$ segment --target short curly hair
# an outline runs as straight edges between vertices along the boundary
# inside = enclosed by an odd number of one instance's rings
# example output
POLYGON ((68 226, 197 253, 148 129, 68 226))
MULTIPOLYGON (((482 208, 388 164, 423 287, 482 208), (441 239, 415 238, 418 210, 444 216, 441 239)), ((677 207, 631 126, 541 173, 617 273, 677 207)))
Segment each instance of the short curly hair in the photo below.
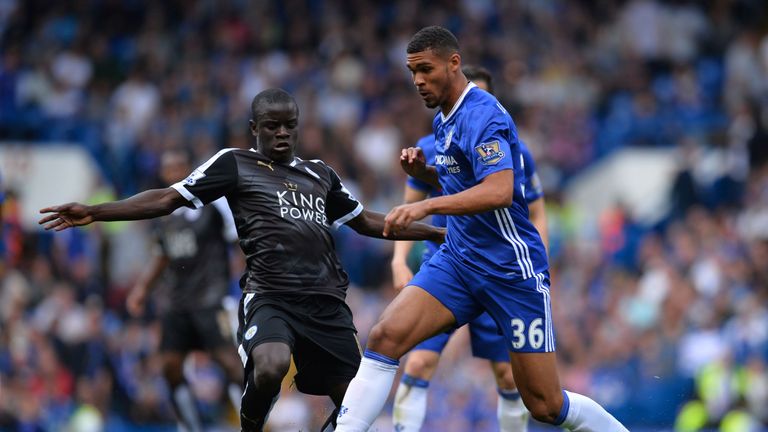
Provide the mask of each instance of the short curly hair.
POLYGON ((443 27, 439 26, 428 26, 420 30, 413 36, 409 42, 406 50, 407 54, 412 54, 432 49, 437 54, 445 57, 459 51, 459 44, 457 39, 450 31, 443 27))
POLYGON ((251 105, 252 119, 254 122, 258 122, 259 116, 264 113, 266 105, 280 103, 286 103, 295 105, 298 114, 298 105, 292 95, 288 92, 280 88, 269 88, 257 94, 254 98, 251 105))

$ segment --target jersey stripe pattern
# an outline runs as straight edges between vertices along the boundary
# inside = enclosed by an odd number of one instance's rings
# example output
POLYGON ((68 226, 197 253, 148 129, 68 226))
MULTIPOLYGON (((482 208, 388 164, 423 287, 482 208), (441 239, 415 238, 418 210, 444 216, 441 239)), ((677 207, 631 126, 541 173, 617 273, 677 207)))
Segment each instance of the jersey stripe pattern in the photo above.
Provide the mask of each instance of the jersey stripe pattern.
POLYGON ((448 216, 448 233, 444 247, 452 258, 484 274, 513 281, 528 279, 548 269, 547 255, 541 238, 529 219, 525 187, 526 177, 520 143, 515 126, 510 116, 492 95, 478 88, 473 83, 469 83, 448 116, 439 111, 433 122, 435 142, 435 163, 441 187, 445 194, 456 194, 477 185, 487 176, 503 170, 514 170, 514 198, 511 207, 473 215, 448 216))

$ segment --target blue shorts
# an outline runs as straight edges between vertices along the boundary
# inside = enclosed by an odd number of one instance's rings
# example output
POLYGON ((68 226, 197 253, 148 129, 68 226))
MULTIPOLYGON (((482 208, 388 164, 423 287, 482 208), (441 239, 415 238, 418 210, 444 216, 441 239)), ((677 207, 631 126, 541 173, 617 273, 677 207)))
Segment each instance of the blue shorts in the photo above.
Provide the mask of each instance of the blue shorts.
POLYGON ((501 331, 508 350, 515 352, 553 352, 555 348, 555 340, 551 312, 549 289, 549 275, 546 271, 524 280, 511 281, 497 276, 481 274, 450 257, 443 247, 428 260, 409 283, 425 290, 437 299, 452 312, 457 322, 457 327, 472 321, 484 312, 488 312, 501 331))
MULTIPOLYGON (((486 359, 495 362, 509 362, 509 354, 503 337, 500 333, 498 327, 492 317, 488 313, 483 313, 468 324, 470 332, 470 340, 473 357, 486 359)), ((455 330, 451 330, 426 340, 417 345, 413 350, 428 350, 441 353, 451 336, 455 330)))

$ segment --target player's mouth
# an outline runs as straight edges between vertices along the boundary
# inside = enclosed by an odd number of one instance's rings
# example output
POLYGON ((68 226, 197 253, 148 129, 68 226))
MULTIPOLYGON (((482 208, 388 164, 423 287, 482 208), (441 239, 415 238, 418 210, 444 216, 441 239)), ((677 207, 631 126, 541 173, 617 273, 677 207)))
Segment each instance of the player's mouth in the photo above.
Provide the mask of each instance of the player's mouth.
POLYGON ((429 92, 425 91, 419 91, 419 93, 422 98, 422 99, 426 100, 432 95, 429 92))
POLYGON ((289 142, 277 142, 273 148, 276 151, 281 152, 288 151, 292 148, 289 142))

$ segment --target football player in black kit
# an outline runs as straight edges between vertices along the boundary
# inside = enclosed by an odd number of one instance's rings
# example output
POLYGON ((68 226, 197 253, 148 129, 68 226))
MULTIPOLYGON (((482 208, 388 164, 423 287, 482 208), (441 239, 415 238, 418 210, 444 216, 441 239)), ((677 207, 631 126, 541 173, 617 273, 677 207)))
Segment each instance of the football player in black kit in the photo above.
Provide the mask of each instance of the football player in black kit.
MULTIPOLYGON (((293 97, 282 89, 269 89, 257 94, 252 103, 251 131, 256 138, 256 150, 224 149, 192 172, 186 179, 168 188, 149 190, 120 201, 90 206, 72 203, 42 209, 40 213, 49 213, 39 221, 47 229, 61 230, 98 221, 147 219, 168 214, 182 206, 201 207, 225 195, 233 213, 242 249, 246 256, 247 266, 240 305, 239 352, 245 371, 245 387, 242 399, 241 426, 243 431, 261 431, 274 401, 279 394, 281 381, 288 371, 292 353, 297 367, 295 383, 298 390, 310 394, 330 396, 338 408, 348 385, 358 369, 361 356, 351 313, 345 301, 348 278, 337 256, 330 229, 345 224, 362 235, 383 238, 384 214, 368 211, 346 189, 333 169, 320 160, 302 160, 293 154, 297 142, 299 109, 293 97)), ((444 230, 416 222, 400 232, 390 232, 386 238, 392 240, 443 240, 444 230)))
MULTIPOLYGON (((233 217, 226 200, 222 197, 199 209, 180 207, 167 216, 156 220, 154 257, 127 297, 127 310, 134 316, 142 316, 149 292, 155 287, 158 279, 165 274, 168 280, 164 309, 161 314, 162 334, 160 349, 163 363, 163 373, 171 389, 171 402, 182 430, 197 432, 203 430, 201 418, 191 391, 184 378, 183 363, 189 351, 200 349, 207 351, 224 372, 228 381, 227 392, 234 407, 239 411, 242 392, 242 368, 233 346, 232 332, 228 312, 222 305, 230 284, 230 245, 238 239, 233 217)), ((181 148, 164 151, 161 160, 161 179, 168 185, 182 181, 190 170, 190 155, 181 148)))

